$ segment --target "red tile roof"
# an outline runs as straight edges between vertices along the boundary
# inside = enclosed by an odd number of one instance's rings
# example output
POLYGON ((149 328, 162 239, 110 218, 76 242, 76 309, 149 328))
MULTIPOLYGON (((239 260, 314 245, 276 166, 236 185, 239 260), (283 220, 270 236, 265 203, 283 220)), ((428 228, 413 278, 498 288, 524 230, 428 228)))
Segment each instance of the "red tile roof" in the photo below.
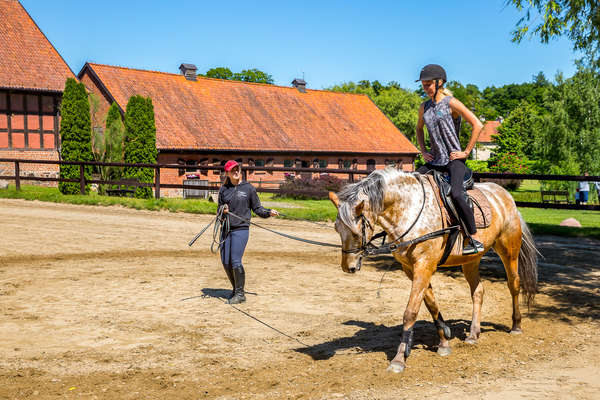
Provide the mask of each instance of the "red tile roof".
POLYGON ((58 91, 63 91, 66 79, 70 77, 74 78, 74 74, 56 50, 20 3, 16 0, 0 0, 0 88, 13 88, 58 91))
POLYGON ((477 141, 483 143, 490 143, 494 141, 492 135, 498 135, 498 127, 502 124, 498 121, 485 121, 483 129, 477 141))
POLYGON ((157 148, 162 149, 191 149, 273 151, 307 151, 373 153, 418 153, 417 149, 392 123, 367 96, 318 90, 308 90, 302 94, 296 88, 198 77, 197 81, 187 81, 183 75, 133 69, 88 63, 79 74, 79 78, 88 73, 99 80, 107 93, 124 110, 130 97, 137 94, 152 98, 154 107, 157 131, 157 148))

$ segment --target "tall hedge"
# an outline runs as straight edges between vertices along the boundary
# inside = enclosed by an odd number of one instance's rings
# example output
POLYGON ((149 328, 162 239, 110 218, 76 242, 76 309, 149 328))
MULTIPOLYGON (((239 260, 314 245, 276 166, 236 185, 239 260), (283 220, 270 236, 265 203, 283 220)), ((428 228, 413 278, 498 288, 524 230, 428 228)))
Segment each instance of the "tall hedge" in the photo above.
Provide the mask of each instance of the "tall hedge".
MULTIPOLYGON (((84 85, 69 77, 66 82, 61 105, 61 121, 60 126, 61 148, 60 154, 63 161, 93 161, 91 141, 91 130, 90 107, 87 92, 84 85)), ((76 165, 60 165, 60 178, 77 179, 79 178, 80 167, 76 165)), ((80 187, 78 183, 59 182, 59 190, 64 194, 76 194, 80 193, 80 187)), ((86 179, 91 179, 92 167, 86 166, 84 172, 86 179)), ((86 194, 89 190, 89 186, 86 186, 86 194)))
MULTIPOLYGON (((126 108, 125 119, 125 126, 126 132, 124 150, 124 161, 127 163, 156 163, 157 158, 156 139, 156 131, 153 105, 151 99, 137 95, 130 98, 126 108)), ((134 178, 141 182, 153 183, 154 171, 152 168, 145 168, 127 167, 124 171, 125 177, 129 179, 134 178)), ((152 189, 149 187, 137 187, 135 193, 135 197, 142 198, 152 198, 152 189)))

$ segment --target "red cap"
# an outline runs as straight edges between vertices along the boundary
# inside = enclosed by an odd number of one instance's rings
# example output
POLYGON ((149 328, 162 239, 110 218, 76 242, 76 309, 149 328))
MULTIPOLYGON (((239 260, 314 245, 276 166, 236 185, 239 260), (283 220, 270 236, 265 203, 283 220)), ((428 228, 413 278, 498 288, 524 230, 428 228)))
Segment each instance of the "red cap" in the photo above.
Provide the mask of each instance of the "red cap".
POLYGON ((237 162, 234 160, 230 160, 228 161, 227 161, 224 167, 224 170, 227 172, 233 169, 234 167, 239 166, 238 162, 237 162))

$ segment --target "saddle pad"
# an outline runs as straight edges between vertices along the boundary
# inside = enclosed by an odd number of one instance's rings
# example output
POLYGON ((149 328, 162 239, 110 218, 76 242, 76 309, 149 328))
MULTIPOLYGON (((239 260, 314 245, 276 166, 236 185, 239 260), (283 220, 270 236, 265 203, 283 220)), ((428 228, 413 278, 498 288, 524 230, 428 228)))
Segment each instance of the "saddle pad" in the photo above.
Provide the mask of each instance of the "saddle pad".
MULTIPOLYGON (((489 202, 485 195, 478 189, 473 189, 466 192, 472 200, 475 220, 477 229, 481 229, 489 227, 491 220, 491 210, 489 202)), ((441 213, 443 218, 443 226, 444 228, 453 224, 449 213, 444 205, 443 201, 442 201, 439 188, 432 175, 428 174, 426 176, 433 189, 441 213)))

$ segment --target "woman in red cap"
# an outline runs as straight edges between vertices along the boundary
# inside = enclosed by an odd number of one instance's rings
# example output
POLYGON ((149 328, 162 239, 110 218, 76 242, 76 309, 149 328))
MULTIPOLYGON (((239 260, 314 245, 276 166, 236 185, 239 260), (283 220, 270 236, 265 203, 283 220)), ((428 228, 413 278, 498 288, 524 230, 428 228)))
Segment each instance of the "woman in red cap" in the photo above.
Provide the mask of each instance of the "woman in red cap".
POLYGON ((463 185, 463 178, 467 169, 465 161, 475 145, 483 125, 475 115, 461 102, 452 96, 451 92, 443 87, 447 79, 445 70, 441 66, 434 64, 428 64, 421 70, 419 79, 425 92, 431 98, 420 105, 419 116, 416 131, 420 149, 426 164, 416 171, 422 174, 433 169, 450 174, 451 197, 461 218, 465 224, 466 230, 465 234, 470 239, 462 251, 464 255, 477 253, 484 250, 483 244, 471 237, 477 232, 473 212, 465 200, 463 185), (460 125, 463 118, 472 126, 471 138, 463 152, 459 139, 460 125), (427 126, 430 142, 430 150, 425 146, 423 126, 427 126))
POLYGON ((249 221, 251 217, 251 211, 263 218, 279 215, 278 211, 262 207, 260 200, 254 187, 246 181, 242 181, 241 166, 235 160, 228 160, 224 167, 226 178, 224 183, 219 190, 218 203, 224 214, 232 213, 239 217, 230 214, 225 217, 227 222, 223 226, 229 228, 222 231, 220 251, 222 264, 233 287, 233 293, 228 300, 228 304, 236 304, 247 301, 244 293, 245 273, 242 263, 242 258, 249 236, 249 221))

